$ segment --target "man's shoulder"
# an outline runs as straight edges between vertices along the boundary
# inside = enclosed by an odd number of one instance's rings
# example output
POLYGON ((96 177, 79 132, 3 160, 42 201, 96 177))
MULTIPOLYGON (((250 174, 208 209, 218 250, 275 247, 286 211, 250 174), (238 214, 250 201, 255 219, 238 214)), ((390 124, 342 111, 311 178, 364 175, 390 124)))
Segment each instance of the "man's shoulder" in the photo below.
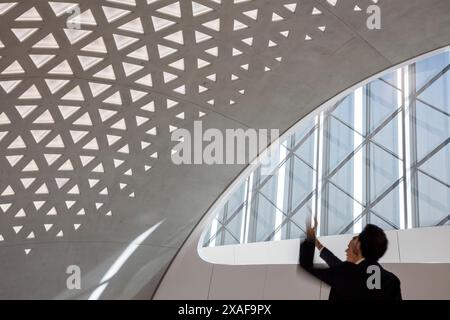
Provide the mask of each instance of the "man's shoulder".
POLYGON ((393 273, 383 268, 383 274, 386 279, 388 279, 394 283, 396 283, 400 284, 400 279, 393 273))
POLYGON ((355 272, 365 274, 373 273, 374 271, 368 267, 375 265, 380 268, 381 275, 383 279, 389 282, 396 283, 400 283, 399 278, 393 273, 385 269, 377 262, 372 263, 368 261, 364 261, 359 264, 355 264, 350 262, 345 261, 335 267, 337 270, 344 271, 349 271, 353 274, 355 272))
POLYGON ((344 271, 348 270, 351 271, 357 268, 357 267, 358 266, 353 263, 346 261, 344 261, 340 263, 333 267, 333 269, 340 271, 344 271))
POLYGON ((381 271, 381 273, 387 277, 398 280, 397 276, 393 273, 386 269, 378 262, 371 262, 366 260, 362 262, 361 265, 363 265, 367 267, 372 266, 374 265, 379 267, 381 271))

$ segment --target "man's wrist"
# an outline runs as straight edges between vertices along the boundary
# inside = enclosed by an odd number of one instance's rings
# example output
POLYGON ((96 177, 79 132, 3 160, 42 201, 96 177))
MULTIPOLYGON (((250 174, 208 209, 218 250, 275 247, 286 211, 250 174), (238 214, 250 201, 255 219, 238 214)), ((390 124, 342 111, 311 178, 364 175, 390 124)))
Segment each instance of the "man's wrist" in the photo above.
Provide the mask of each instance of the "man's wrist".
POLYGON ((318 250, 320 251, 322 250, 324 246, 320 243, 320 241, 316 239, 315 244, 318 250))

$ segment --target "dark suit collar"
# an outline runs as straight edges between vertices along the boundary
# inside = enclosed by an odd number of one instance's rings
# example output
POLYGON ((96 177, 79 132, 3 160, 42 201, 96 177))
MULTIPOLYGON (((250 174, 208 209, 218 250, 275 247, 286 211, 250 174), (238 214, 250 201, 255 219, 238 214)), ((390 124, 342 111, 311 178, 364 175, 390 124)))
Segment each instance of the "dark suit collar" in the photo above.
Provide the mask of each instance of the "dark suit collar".
POLYGON ((380 267, 382 266, 375 260, 371 259, 365 259, 358 264, 358 265, 365 266, 376 265, 380 267))

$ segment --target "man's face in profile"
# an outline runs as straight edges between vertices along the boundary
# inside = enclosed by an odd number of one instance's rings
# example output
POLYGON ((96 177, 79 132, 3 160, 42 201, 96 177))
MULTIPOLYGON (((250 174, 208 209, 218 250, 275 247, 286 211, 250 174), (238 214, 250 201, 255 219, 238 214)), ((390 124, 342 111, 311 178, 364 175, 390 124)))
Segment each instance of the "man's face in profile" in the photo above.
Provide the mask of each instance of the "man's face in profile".
POLYGON ((351 241, 350 241, 346 250, 346 260, 349 262, 355 263, 359 260, 361 259, 360 251, 359 246, 359 241, 358 236, 354 236, 351 241))

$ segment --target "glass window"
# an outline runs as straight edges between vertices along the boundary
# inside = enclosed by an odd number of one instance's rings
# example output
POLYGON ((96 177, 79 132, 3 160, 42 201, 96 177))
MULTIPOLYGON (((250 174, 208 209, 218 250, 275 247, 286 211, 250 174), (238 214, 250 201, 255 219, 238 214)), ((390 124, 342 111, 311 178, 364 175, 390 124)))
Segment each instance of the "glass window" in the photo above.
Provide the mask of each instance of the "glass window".
POLYGON ((304 228, 305 220, 313 214, 319 214, 319 235, 333 235, 359 232, 367 223, 373 223, 386 230, 444 225, 450 222, 450 52, 444 52, 423 59, 387 74, 353 91, 337 103, 300 122, 297 131, 284 139, 278 152, 271 155, 270 166, 258 168, 252 172, 242 185, 235 189, 224 206, 216 212, 216 218, 205 232, 205 246, 301 238, 305 236, 304 228))

